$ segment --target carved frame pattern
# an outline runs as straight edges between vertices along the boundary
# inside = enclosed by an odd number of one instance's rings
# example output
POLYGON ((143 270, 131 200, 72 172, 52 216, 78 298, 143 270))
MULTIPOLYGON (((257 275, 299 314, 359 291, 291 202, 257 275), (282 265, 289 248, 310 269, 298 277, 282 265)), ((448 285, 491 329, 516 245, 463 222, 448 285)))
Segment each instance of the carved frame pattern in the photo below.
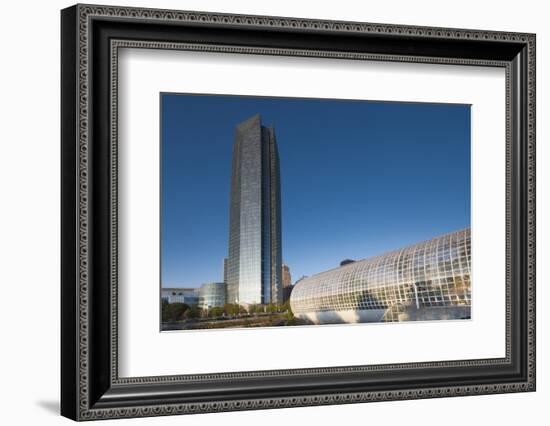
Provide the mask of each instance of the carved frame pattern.
MULTIPOLYGON (((82 420, 179 414, 363 402, 528 391, 535 390, 535 38, 533 34, 424 27, 255 16, 103 6, 77 5, 77 68, 76 79, 77 95, 76 167, 77 189, 76 226, 77 258, 76 296, 77 350, 76 375, 77 406, 73 418, 82 420), (526 381, 476 385, 417 388, 370 392, 340 392, 318 395, 223 400, 197 403, 175 403, 109 408, 95 408, 90 398, 89 382, 90 378, 89 287, 90 253, 89 249, 90 205, 89 117, 90 109, 90 33, 91 21, 97 18, 113 18, 146 22, 169 22, 265 28, 285 28, 344 33, 379 34, 387 36, 404 35, 429 39, 503 41, 524 44, 527 50, 527 108, 525 124, 527 128, 527 179, 525 191, 527 234, 526 256, 527 262, 526 302, 527 310, 527 340, 526 381)), ((122 40, 111 40, 110 88, 111 92, 111 245, 111 349, 110 381, 113 385, 211 381, 252 377, 287 376, 302 377, 309 374, 329 374, 346 372, 392 370, 416 368, 505 364, 510 362, 511 321, 510 304, 511 293, 510 286, 511 268, 508 255, 511 250, 511 225, 510 212, 512 208, 510 139, 512 132, 510 125, 512 87, 510 63, 506 61, 376 54, 202 44, 122 40), (438 63, 504 67, 506 71, 507 148, 506 181, 507 202, 506 231, 507 242, 506 337, 506 358, 444 362, 347 367, 330 367, 319 369, 281 370, 208 375, 119 378, 117 372, 117 190, 117 85, 118 49, 123 47, 209 51, 246 54, 287 55, 386 61, 438 63)))

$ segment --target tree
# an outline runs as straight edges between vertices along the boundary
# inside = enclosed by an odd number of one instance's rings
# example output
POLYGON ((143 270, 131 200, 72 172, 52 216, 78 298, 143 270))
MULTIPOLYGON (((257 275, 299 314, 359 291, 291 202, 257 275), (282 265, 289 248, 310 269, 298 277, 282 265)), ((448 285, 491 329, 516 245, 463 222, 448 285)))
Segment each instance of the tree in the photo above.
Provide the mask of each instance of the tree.
POLYGON ((237 304, 226 303, 223 308, 225 313, 230 316, 236 316, 240 311, 240 306, 237 304))
POLYGON ((251 314, 264 313, 264 305, 260 304, 253 304, 248 307, 248 312, 251 314))
POLYGON ((278 306, 275 304, 271 303, 266 306, 266 311, 269 313, 274 313, 278 311, 278 306))
POLYGON ((224 308, 222 307, 214 307, 210 309, 208 313, 209 317, 214 318, 220 317, 222 316, 224 312, 224 308))
POLYGON ((292 308, 291 310, 290 300, 286 300, 281 307, 281 311, 286 312, 290 312, 292 315, 292 308))
POLYGON ((189 305, 182 303, 173 303, 171 304, 163 302, 162 307, 162 322, 172 322, 182 320, 186 311, 189 310, 189 305))
POLYGON ((198 307, 197 306, 193 306, 191 307, 185 311, 184 316, 187 319, 196 319, 201 317, 202 310, 198 307))
MULTIPOLYGON (((284 316, 286 317, 288 321, 286 322, 291 322, 295 320, 295 318, 291 309, 287 309, 289 310, 285 310, 284 316)), ((287 324, 290 325, 294 325, 292 324, 287 324)))

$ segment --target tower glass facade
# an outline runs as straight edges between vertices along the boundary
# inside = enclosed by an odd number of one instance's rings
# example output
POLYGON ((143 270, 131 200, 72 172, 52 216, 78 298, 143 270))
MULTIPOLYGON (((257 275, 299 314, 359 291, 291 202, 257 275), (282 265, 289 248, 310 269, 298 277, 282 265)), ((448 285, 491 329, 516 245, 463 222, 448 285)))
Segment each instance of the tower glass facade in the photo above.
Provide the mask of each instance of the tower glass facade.
POLYGON ((227 299, 228 303, 253 304, 282 303, 281 277, 282 252, 281 241, 281 206, 279 158, 274 129, 262 126, 260 116, 256 115, 237 125, 233 150, 230 203, 229 246, 227 269, 227 299))

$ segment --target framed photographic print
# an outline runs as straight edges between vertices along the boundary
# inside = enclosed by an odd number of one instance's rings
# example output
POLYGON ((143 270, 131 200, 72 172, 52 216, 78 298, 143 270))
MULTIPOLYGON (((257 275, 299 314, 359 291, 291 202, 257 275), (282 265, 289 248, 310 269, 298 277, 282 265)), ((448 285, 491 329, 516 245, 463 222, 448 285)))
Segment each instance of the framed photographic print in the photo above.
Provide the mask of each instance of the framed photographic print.
POLYGON ((531 34, 85 5, 77 5, 61 11, 62 47, 62 415, 77 420, 148 416, 527 391, 535 391, 535 37, 531 34))

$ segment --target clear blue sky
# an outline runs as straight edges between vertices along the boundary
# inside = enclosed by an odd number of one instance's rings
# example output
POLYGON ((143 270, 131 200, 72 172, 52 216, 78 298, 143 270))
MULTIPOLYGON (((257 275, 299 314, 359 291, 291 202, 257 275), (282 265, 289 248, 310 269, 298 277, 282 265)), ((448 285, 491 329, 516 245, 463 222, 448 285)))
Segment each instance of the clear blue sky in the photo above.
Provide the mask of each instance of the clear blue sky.
POLYGON ((470 105, 464 105, 228 96, 161 94, 161 263, 162 287, 183 286, 198 287, 202 282, 221 281, 223 258, 227 256, 230 176, 233 139, 236 124, 257 113, 261 113, 263 125, 274 125, 280 154, 282 213, 283 261, 289 265, 293 280, 335 267, 344 258, 362 259, 470 225, 470 105))

